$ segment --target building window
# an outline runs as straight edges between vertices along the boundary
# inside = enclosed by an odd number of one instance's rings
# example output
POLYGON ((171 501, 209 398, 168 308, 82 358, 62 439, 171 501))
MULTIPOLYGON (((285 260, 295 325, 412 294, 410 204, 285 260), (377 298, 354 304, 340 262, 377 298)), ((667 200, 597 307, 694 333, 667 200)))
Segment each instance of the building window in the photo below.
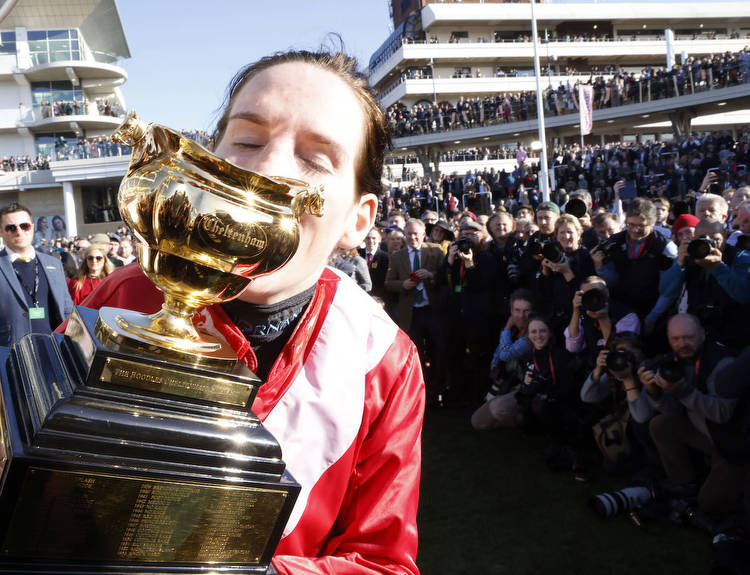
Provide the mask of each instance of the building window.
POLYGON ((16 54, 16 38, 14 30, 9 32, 0 32, 0 54, 16 54))
POLYGON ((29 31, 27 35, 31 59, 34 66, 60 61, 81 60, 81 55, 77 30, 44 30, 42 31, 29 31))
POLYGON ((113 181, 99 184, 82 186, 81 191, 83 205, 86 206, 84 213, 84 223, 88 224, 93 223, 98 223, 117 222, 122 221, 117 205, 117 198, 119 187, 119 181, 113 181))
POLYGON ((53 117, 86 114, 85 103, 82 90, 78 87, 74 87, 70 81, 49 81, 47 82, 31 82, 33 112, 36 120, 53 117))
POLYGON ((49 156, 50 160, 54 161, 58 159, 58 151, 65 149, 69 144, 77 142, 77 136, 72 132, 59 132, 55 133, 41 134, 36 135, 35 140, 37 152, 45 157, 49 156))

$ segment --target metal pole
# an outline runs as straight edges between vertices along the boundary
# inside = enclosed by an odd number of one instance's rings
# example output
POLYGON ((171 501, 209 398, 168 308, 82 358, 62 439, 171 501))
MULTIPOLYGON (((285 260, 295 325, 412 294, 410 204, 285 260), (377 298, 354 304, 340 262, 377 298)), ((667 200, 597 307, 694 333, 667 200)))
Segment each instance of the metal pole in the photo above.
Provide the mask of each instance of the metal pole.
POLYGON ((543 201, 549 201, 550 192, 545 131, 544 120, 544 111, 540 81, 540 67, 538 51, 538 45, 537 26, 534 9, 535 1, 531 0, 532 32, 532 36, 534 52, 534 62, 536 89, 537 115, 538 121, 538 134, 541 145, 540 156, 540 176, 538 180, 540 190, 542 194, 543 201))

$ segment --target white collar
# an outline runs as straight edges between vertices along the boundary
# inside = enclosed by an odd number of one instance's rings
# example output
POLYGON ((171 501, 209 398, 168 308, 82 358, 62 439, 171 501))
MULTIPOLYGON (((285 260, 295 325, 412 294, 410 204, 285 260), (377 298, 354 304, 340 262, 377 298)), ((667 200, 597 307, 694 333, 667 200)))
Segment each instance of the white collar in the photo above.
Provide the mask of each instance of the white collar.
MULTIPOLYGON (((8 254, 9 258, 12 264, 14 262, 22 256, 18 253, 14 251, 8 246, 7 247, 7 244, 5 248, 8 254)), ((30 257, 31 259, 32 260, 36 258, 36 253, 33 247, 31 248, 32 252, 32 253, 30 257)))

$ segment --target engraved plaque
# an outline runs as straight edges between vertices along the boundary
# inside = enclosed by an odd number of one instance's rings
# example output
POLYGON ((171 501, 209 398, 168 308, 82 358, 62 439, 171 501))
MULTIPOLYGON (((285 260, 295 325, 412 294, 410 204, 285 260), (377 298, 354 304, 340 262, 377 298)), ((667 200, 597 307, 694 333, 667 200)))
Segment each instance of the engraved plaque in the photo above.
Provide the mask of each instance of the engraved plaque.
POLYGON ((194 373, 185 372, 160 366, 158 367, 118 358, 107 358, 100 377, 102 382, 207 401, 219 404, 246 407, 254 389, 251 385, 218 377, 209 377, 194 373))
POLYGON ((27 472, 1 552, 5 557, 82 561, 110 561, 251 564, 258 564, 287 497, 287 491, 263 488, 224 486, 65 471, 31 467, 27 472))

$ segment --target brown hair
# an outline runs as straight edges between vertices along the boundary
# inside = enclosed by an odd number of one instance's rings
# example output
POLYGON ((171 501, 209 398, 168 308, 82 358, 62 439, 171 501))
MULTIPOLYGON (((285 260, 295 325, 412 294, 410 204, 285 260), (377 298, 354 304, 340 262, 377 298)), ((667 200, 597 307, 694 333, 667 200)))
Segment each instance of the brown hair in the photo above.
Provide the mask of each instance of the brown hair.
POLYGON ((93 244, 83 249, 81 256, 81 264, 78 271, 78 276, 75 282, 75 289, 80 289, 83 287, 85 280, 89 275, 90 271, 87 262, 87 258, 90 253, 95 250, 100 252, 103 257, 104 265, 100 274, 99 279, 103 279, 111 273, 114 269, 114 267, 107 255, 109 247, 108 245, 93 244))
POLYGON ((28 213, 29 217, 33 222, 33 217, 29 209, 22 205, 16 202, 14 202, 0 209, 0 219, 5 215, 22 211, 28 213))
POLYGON ((387 121, 370 88, 366 76, 357 70, 357 63, 356 59, 341 52, 332 53, 324 50, 314 52, 304 51, 279 52, 261 59, 242 68, 234 77, 229 85, 213 137, 217 146, 226 129, 231 109, 237 94, 252 78, 271 67, 287 63, 303 63, 318 67, 334 74, 344 81, 351 89, 361 106, 364 118, 364 144, 355 161, 355 168, 357 191, 361 196, 367 193, 380 194, 385 151, 390 148, 391 140, 387 121))

